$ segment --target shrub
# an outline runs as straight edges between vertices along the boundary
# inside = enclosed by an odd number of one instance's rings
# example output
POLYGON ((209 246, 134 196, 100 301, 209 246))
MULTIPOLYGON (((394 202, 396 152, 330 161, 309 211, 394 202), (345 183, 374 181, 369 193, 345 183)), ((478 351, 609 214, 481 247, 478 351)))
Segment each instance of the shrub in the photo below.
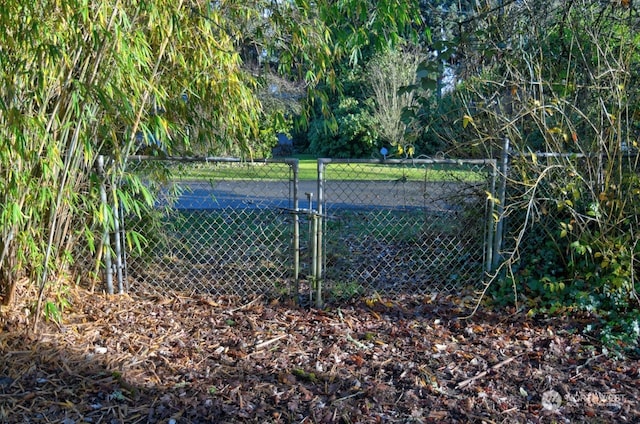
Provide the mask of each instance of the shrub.
POLYGON ((342 99, 334 112, 335 120, 334 126, 323 118, 316 119, 312 121, 308 132, 309 152, 317 156, 343 158, 354 158, 370 156, 376 146, 377 134, 375 130, 374 119, 370 111, 370 105, 350 97, 342 99))

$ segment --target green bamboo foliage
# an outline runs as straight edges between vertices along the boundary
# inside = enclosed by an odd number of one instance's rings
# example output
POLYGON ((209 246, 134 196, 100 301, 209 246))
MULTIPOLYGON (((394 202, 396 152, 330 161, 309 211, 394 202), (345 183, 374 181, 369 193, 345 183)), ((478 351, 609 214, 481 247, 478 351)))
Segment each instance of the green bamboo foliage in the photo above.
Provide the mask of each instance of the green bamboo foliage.
POLYGON ((255 94, 254 77, 244 70, 235 45, 238 39, 227 21, 232 3, 212 2, 162 0, 146 1, 117 1, 52 0, 37 2, 9 0, 0 7, 0 246, 0 296, 5 304, 9 303, 19 281, 37 282, 40 290, 39 305, 43 302, 46 285, 80 255, 100 258, 99 238, 104 225, 111 225, 112 217, 101 208, 94 164, 99 153, 114 159, 106 170, 107 183, 116 189, 115 197, 128 213, 139 213, 154 200, 135 176, 127 175, 126 158, 136 150, 141 134, 153 134, 166 150, 191 148, 195 142, 226 153, 239 153, 250 157, 258 139, 262 110, 255 94))

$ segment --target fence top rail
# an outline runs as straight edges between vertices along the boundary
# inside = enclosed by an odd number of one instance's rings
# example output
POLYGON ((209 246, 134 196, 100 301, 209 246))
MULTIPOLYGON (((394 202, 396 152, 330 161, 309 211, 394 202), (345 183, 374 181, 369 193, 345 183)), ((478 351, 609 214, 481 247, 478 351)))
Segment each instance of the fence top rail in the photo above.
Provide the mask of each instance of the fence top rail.
POLYGON ((496 166, 496 159, 454 159, 432 158, 415 158, 393 159, 355 159, 333 158, 319 158, 318 161, 321 164, 337 163, 344 164, 357 164, 361 163, 378 164, 447 164, 456 165, 460 164, 481 165, 485 165, 496 166))
MULTIPOLYGON (((530 158, 531 156, 535 156, 539 158, 561 158, 565 159, 584 158, 595 158, 607 155, 603 153, 581 153, 545 152, 539 152, 509 152, 509 156, 514 157, 530 158)), ((621 157, 635 157, 639 152, 630 150, 621 152, 621 157)))
MULTIPOLYGON (((496 159, 454 159, 432 158, 377 159, 339 158, 317 158, 318 162, 323 164, 334 163, 348 164, 351 163, 356 164, 360 163, 379 164, 447 164, 496 165, 496 159)), ((298 163, 300 159, 294 158, 276 158, 246 159, 234 157, 219 157, 215 156, 203 157, 197 156, 193 157, 189 156, 164 156, 142 155, 132 155, 128 156, 128 161, 158 161, 173 162, 196 163, 269 163, 284 163, 289 164, 298 163)))
POLYGON ((234 157, 218 157, 214 156, 202 157, 198 156, 194 157, 186 156, 163 156, 141 155, 131 155, 126 158, 130 161, 158 161, 171 162, 194 163, 236 163, 249 164, 278 163, 294 164, 299 162, 299 160, 295 158, 275 158, 253 159, 246 159, 234 157))

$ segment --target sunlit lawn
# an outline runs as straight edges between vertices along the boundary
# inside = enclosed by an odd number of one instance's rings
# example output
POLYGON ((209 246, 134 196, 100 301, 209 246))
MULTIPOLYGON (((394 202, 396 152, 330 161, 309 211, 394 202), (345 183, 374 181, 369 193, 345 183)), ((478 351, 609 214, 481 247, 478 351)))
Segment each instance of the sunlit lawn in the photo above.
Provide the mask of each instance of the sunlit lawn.
MULTIPOLYGON (((325 164, 324 171, 327 178, 350 181, 389 181, 401 179, 414 181, 427 179, 429 181, 475 181, 484 180, 486 176, 482 169, 463 164, 419 164, 409 160, 400 164, 370 163, 331 163, 325 164)), ((189 180, 209 180, 213 179, 228 180, 261 180, 270 179, 279 180, 290 177, 290 168, 287 164, 267 165, 263 162, 227 163, 201 163, 184 165, 178 174, 181 178, 189 180)), ((316 180, 318 176, 318 164, 317 159, 307 155, 299 155, 298 160, 298 177, 301 181, 316 180)))

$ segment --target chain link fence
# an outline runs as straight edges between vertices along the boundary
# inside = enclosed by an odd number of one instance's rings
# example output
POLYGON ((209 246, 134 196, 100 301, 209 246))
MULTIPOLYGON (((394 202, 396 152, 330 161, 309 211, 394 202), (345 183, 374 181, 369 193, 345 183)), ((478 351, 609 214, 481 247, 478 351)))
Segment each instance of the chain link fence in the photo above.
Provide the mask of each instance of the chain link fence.
POLYGON ((486 194, 495 192, 496 176, 495 160, 470 160, 466 161, 423 159, 389 160, 382 162, 375 160, 328 160, 320 160, 320 210, 328 217, 323 226, 324 272, 324 289, 336 297, 349 296, 355 293, 426 293, 458 291, 465 286, 480 284, 484 277, 484 271, 491 266, 494 226, 492 197, 486 194))
POLYGON ((286 211, 295 208, 295 174, 297 170, 297 160, 274 160, 258 162, 245 162, 223 158, 204 161, 187 160, 173 161, 145 161, 134 163, 136 167, 162 166, 169 169, 173 178, 162 186, 154 216, 127 220, 127 230, 142 234, 146 239, 146 246, 143 252, 129 251, 127 261, 128 280, 132 290, 141 283, 159 288, 185 292, 246 297, 259 294, 280 295, 290 293, 294 267, 294 235, 297 217, 286 211))
POLYGON ((126 257, 127 280, 130 291, 142 284, 163 290, 247 297, 263 294, 270 296, 306 295, 306 290, 312 291, 311 297, 337 299, 375 293, 419 293, 450 292, 483 281, 484 272, 491 266, 494 228, 494 205, 487 193, 494 193, 496 182, 495 160, 462 161, 426 159, 352 161, 322 159, 318 161, 319 179, 298 181, 298 160, 276 160, 248 162, 220 158, 207 161, 196 161, 192 159, 131 162, 140 172, 149 167, 163 167, 171 170, 172 179, 160 187, 158 203, 151 216, 125 219, 126 231, 142 234, 147 242, 143 251, 129 251, 126 257), (321 284, 324 292, 312 292, 321 284))

